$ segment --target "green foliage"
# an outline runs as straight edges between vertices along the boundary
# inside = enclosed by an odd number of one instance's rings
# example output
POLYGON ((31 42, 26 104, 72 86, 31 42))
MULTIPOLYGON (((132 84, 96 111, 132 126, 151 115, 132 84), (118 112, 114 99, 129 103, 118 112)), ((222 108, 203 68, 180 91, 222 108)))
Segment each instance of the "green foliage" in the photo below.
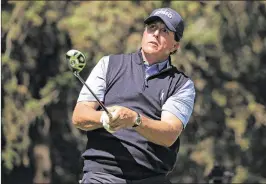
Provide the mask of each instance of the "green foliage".
POLYGON ((143 21, 154 8, 169 6, 179 12, 185 20, 185 31, 180 50, 172 59, 175 65, 193 79, 197 92, 197 96, 193 114, 187 127, 181 136, 182 145, 179 153, 180 157, 175 170, 171 175, 176 182, 205 182, 204 179, 216 160, 236 172, 232 182, 240 183, 251 182, 265 182, 266 176, 264 172, 266 163, 265 151, 266 101, 265 91, 266 75, 265 61, 266 57, 266 17, 265 9, 266 3, 262 1, 216 1, 187 2, 182 1, 64 1, 11 1, 3 5, 2 18, 2 110, 2 135, 4 139, 2 149, 3 169, 11 174, 5 173, 4 177, 12 177, 14 168, 22 166, 29 167, 29 163, 35 159, 30 157, 32 152, 30 148, 41 142, 49 145, 53 162, 54 183, 75 183, 81 171, 79 165, 81 152, 85 149, 85 136, 71 125, 71 116, 81 85, 69 70, 65 58, 65 53, 70 49, 78 49, 84 52, 88 60, 85 70, 80 74, 86 77, 91 69, 99 59, 105 55, 134 51, 140 47, 143 29, 143 21), (69 163, 62 162, 58 157, 68 159, 69 163))

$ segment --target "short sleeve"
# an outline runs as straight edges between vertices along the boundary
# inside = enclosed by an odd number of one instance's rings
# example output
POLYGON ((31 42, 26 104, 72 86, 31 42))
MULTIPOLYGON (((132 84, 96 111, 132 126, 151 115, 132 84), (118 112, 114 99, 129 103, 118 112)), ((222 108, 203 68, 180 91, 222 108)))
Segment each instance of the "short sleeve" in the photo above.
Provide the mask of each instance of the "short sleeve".
POLYGON ((168 98, 162 108, 163 111, 167 111, 173 114, 179 119, 180 119, 182 123, 184 128, 185 128, 188 122, 193 110, 195 98, 195 92, 194 83, 191 81, 193 80, 188 80, 174 95, 168 98))
MULTIPOLYGON (((106 90, 106 75, 109 62, 109 56, 103 56, 105 57, 101 58, 94 68, 92 70, 86 81, 86 83, 95 94, 101 101, 103 101, 105 92, 106 90)), ((84 101, 96 101, 96 99, 94 97, 90 92, 84 84, 81 90, 77 101, 79 102, 84 101)))

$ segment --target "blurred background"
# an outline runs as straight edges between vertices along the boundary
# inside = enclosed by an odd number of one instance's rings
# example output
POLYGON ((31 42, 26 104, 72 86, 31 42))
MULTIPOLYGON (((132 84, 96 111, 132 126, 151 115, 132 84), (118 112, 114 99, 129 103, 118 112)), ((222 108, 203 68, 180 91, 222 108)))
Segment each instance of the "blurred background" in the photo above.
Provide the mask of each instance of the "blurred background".
POLYGON ((7 184, 21 183, 26 184, 36 183, 75 184, 81 177, 82 164, 81 153, 85 150, 86 142, 85 132, 76 129, 71 123, 72 112, 82 85, 69 70, 65 58, 65 53, 70 49, 78 49, 85 53, 88 59, 86 67, 80 75, 86 79, 92 68, 102 56, 111 54, 135 52, 139 47, 144 27, 143 20, 150 14, 153 9, 161 7, 171 7, 181 14, 185 21, 185 30, 180 49, 172 58, 174 65, 193 79, 196 89, 196 101, 193 114, 187 127, 181 136, 181 145, 176 167, 170 175, 173 183, 203 183, 208 181, 208 175, 216 164, 221 165, 229 172, 234 173, 231 179, 232 183, 266 183, 266 16, 266 2, 260 1, 161 1, 54 1, 13 1, 2 0, 1 51, 1 75, 2 79, 1 98, 1 151, 2 183, 7 184))

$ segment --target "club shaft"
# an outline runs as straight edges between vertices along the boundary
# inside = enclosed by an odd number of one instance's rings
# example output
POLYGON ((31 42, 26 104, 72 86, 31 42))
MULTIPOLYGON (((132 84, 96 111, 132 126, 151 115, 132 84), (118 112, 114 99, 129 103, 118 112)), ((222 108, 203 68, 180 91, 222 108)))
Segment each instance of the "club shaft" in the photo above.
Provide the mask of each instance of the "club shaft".
POLYGON ((74 72, 73 72, 75 76, 79 79, 81 83, 87 87, 87 88, 91 93, 97 101, 99 104, 111 119, 112 116, 105 106, 104 105, 95 94, 85 82, 79 74, 80 73, 74 72))

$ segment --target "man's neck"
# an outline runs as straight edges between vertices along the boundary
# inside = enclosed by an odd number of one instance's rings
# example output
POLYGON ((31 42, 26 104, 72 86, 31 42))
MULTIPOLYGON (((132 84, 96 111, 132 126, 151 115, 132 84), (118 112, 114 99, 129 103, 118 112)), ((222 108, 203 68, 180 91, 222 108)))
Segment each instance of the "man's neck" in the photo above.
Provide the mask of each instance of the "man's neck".
POLYGON ((149 54, 145 53, 142 49, 141 51, 144 62, 145 61, 149 63, 149 65, 153 65, 153 64, 162 62, 166 60, 167 60, 168 57, 160 58, 157 56, 153 54, 149 54))

